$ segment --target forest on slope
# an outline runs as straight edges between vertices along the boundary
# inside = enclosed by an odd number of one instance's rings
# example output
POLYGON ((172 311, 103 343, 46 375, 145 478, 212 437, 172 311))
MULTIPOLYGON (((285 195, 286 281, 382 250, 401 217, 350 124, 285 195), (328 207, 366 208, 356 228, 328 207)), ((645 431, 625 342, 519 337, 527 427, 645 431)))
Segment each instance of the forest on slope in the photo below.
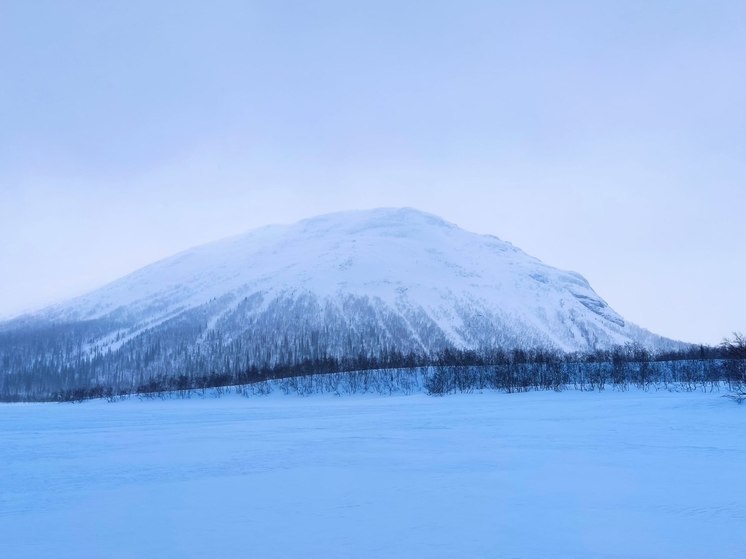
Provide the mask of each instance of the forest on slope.
MULTIPOLYGON (((737 333, 718 347, 694 346, 682 350, 654 352, 633 344, 589 352, 488 348, 478 351, 448 347, 432 353, 385 350, 375 353, 359 350, 344 356, 311 351, 312 343, 305 347, 289 346, 286 339, 266 340, 266 361, 250 361, 239 343, 227 347, 218 342, 193 345, 179 342, 186 366, 177 369, 163 355, 162 341, 132 349, 128 352, 84 353, 67 328, 34 336, 34 344, 16 331, 0 333, 0 401, 73 401, 93 398, 170 393, 185 396, 196 390, 232 387, 243 394, 267 392, 271 382, 282 390, 306 394, 318 392, 345 393, 406 393, 421 390, 434 394, 490 389, 507 391, 580 389, 601 390, 607 387, 624 390, 630 387, 692 390, 697 388, 713 390, 723 387, 738 394, 746 392, 746 339, 737 333)), ((96 324, 85 325, 95 332, 96 324)))

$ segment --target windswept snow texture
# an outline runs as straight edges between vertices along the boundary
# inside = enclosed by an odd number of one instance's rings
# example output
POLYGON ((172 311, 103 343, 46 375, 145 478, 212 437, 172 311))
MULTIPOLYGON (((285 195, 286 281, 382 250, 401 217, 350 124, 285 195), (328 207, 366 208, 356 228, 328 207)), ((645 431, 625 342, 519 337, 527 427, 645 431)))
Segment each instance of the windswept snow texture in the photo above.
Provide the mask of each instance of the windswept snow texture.
POLYGON ((470 233, 435 216, 411 209, 383 209, 325 215, 288 226, 272 226, 188 251, 145 268, 88 295, 38 314, 29 322, 92 324, 86 346, 101 353, 118 349, 140 337, 165 351, 171 340, 197 345, 208 338, 226 345, 241 339, 247 355, 261 355, 261 345, 282 335, 290 348, 308 348, 300 357, 375 355, 388 351, 431 353, 450 347, 467 348, 547 348, 571 351, 596 349, 636 342, 650 348, 670 347, 670 342, 626 322, 599 297, 581 275, 552 268, 497 237, 470 233))
POLYGON ((420 395, 384 398, 266 397, 107 403, 0 405, 0 538, 3 557, 44 559, 155 558, 399 558, 510 557, 533 558, 740 558, 746 548, 746 409, 715 394, 541 392, 510 395, 492 393, 436 398, 420 395))

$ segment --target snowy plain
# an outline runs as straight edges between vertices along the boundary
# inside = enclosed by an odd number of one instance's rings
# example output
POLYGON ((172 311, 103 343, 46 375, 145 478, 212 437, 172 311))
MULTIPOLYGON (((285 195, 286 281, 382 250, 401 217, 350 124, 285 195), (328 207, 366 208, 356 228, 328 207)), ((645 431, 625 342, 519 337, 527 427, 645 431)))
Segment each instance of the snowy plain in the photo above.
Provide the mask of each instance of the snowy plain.
POLYGON ((162 400, 0 406, 0 556, 7 558, 169 558, 208 557, 429 558, 494 557, 631 558, 742 557, 746 551, 746 409, 714 393, 570 392, 492 393, 431 397, 422 394, 386 397, 279 396, 162 400))

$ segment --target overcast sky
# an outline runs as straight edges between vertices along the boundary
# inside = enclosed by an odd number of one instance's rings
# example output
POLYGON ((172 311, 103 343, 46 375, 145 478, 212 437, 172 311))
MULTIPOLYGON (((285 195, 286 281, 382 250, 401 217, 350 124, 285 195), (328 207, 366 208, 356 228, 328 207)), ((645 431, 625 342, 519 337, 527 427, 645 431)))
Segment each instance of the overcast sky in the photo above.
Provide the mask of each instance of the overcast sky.
POLYGON ((182 249, 270 223, 284 223, 335 210, 407 205, 433 212, 472 231, 495 234, 553 266, 578 271, 625 318, 663 335, 694 342, 716 343, 732 331, 746 328, 746 2, 692 1, 372 1, 100 2, 0 0, 0 315, 6 317, 87 291, 182 249))

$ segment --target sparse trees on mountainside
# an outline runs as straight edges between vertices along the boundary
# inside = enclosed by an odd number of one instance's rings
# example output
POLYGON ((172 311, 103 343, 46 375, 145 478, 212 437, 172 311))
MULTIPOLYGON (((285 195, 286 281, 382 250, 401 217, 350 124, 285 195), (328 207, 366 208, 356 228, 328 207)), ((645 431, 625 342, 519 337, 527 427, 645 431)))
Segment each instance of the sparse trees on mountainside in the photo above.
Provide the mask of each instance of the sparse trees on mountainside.
POLYGON ((186 315, 159 325, 157 329, 136 332, 126 323, 83 322, 73 325, 0 331, 0 401, 72 400, 130 394, 144 395, 168 391, 184 396, 195 390, 203 391, 228 386, 259 386, 268 381, 281 383, 287 390, 302 393, 319 390, 343 393, 376 392, 408 392, 423 388, 432 395, 488 389, 516 392, 531 390, 560 390, 570 387, 581 390, 625 390, 630 387, 676 389, 718 389, 723 382, 735 391, 746 392, 746 339, 738 333, 718 347, 697 346, 683 351, 652 354, 639 346, 632 345, 582 354, 566 354, 544 349, 508 349, 488 346, 478 351, 438 345, 436 349, 414 348, 404 353, 386 338, 371 332, 319 330, 312 324, 291 334, 268 336, 267 331, 287 331, 282 309, 277 309, 276 318, 279 322, 229 335, 215 327, 207 330, 201 314, 186 315))

